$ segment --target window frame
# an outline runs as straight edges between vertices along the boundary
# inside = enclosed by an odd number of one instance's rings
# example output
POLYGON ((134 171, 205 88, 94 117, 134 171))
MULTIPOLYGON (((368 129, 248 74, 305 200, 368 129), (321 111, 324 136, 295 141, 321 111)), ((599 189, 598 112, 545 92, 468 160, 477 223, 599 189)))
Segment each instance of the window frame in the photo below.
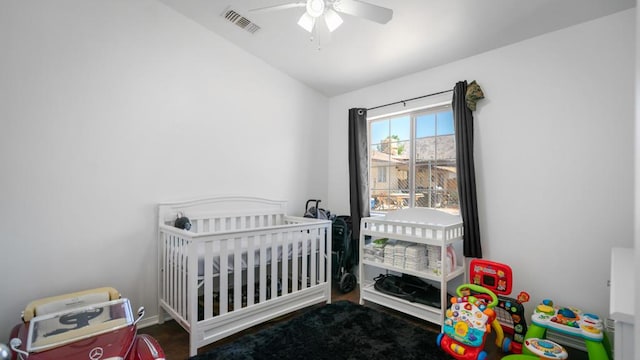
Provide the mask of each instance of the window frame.
MULTIPOLYGON (((434 101, 425 105, 404 109, 398 111, 388 110, 384 113, 369 113, 367 119, 367 145, 370 150, 375 144, 372 138, 372 124, 377 121, 389 120, 396 119, 403 116, 409 116, 409 158, 407 166, 408 198, 406 205, 410 208, 416 207, 416 197, 417 141, 417 119, 421 116, 440 113, 447 111, 452 112, 451 99, 450 93, 448 97, 437 99, 440 101, 434 101)), ((373 170, 373 158, 370 153, 367 160, 369 167, 369 177, 371 178, 373 170)), ((380 214, 385 214, 389 210, 378 210, 374 209, 372 204, 370 211, 373 215, 380 214)), ((373 184, 371 180, 369 182, 369 197, 373 199, 373 184)), ((389 173, 389 166, 385 167, 387 181, 391 181, 392 176, 389 173)), ((434 137, 440 136, 438 133, 438 121, 435 122, 434 129, 434 137)), ((453 134, 455 140, 455 128, 453 134)), ((455 158, 455 163, 457 163, 457 158, 455 158)), ((392 190, 391 186, 387 189, 392 190)), ((438 150, 436 146, 436 155, 438 150)), ((394 135, 390 133, 389 136, 394 135)))

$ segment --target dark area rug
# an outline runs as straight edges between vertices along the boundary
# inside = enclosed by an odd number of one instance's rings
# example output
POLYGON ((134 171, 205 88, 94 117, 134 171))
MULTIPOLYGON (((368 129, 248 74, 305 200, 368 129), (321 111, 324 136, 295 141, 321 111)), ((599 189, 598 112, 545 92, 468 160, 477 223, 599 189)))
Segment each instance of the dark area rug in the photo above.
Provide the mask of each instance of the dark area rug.
POLYGON ((222 346, 202 355, 191 357, 190 360, 233 359, 277 359, 281 360, 292 359, 364 359, 399 359, 441 360, 452 359, 436 346, 437 334, 393 315, 347 301, 339 301, 332 304, 314 308, 292 319, 249 335, 243 336, 231 343, 222 346))

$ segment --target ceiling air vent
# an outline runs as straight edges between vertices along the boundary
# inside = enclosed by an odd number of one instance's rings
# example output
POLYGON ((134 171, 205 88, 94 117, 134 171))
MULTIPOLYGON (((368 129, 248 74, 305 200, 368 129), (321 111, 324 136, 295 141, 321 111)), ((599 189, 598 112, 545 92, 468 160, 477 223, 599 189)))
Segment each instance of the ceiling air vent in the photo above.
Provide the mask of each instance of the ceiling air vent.
POLYGON ((231 9, 227 9, 222 15, 229 21, 235 24, 241 28, 253 34, 259 30, 260 30, 260 27, 246 18, 235 11, 231 9))

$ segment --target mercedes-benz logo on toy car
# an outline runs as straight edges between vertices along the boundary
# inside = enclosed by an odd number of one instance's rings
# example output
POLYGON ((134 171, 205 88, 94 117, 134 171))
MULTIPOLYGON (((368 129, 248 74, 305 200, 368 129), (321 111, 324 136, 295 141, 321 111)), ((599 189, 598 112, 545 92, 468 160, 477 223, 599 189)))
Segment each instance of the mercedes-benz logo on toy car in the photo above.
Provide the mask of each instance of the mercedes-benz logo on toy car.
POLYGON ((102 358, 103 352, 103 348, 99 347, 95 347, 89 352, 89 356, 91 360, 98 360, 102 358))

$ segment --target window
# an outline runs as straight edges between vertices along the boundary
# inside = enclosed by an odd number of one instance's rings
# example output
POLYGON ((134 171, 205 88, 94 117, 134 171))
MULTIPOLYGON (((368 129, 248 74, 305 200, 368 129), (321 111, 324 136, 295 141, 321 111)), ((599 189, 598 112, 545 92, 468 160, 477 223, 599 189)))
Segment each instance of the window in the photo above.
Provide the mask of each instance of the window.
POLYGON ((377 182, 382 183, 386 183, 387 181, 387 168, 385 167, 379 167, 377 171, 377 182))
POLYGON ((371 210, 375 213, 409 207, 421 207, 436 208, 453 213, 459 213, 459 207, 456 170, 456 152, 453 113, 449 105, 442 105, 435 107, 414 111, 397 115, 381 116, 369 119, 370 168, 371 210))

